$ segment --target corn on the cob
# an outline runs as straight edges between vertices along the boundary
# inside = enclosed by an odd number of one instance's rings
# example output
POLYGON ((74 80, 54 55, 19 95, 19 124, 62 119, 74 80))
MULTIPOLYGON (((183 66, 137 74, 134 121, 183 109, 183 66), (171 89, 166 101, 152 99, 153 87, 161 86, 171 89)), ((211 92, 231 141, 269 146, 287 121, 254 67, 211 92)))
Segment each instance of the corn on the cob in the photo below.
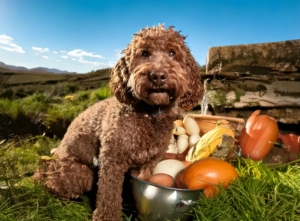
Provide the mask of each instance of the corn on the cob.
POLYGON ((217 127, 209 131, 201 137, 197 144, 189 150, 188 155, 187 153, 186 160, 189 161, 195 161, 204 158, 208 157, 216 148, 222 141, 222 135, 225 134, 234 138, 234 132, 230 129, 226 127, 218 126, 217 127))

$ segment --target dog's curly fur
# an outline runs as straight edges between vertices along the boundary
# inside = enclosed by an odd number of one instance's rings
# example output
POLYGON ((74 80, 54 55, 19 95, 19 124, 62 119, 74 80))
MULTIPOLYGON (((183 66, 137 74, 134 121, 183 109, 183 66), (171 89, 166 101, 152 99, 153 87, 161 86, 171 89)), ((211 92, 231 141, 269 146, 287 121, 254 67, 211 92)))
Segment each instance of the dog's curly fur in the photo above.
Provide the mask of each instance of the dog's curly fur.
POLYGON ((121 191, 125 173, 132 168, 140 168, 139 178, 146 180, 151 174, 154 167, 164 155, 170 140, 174 121, 182 109, 190 109, 198 103, 202 96, 202 90, 200 79, 199 68, 184 41, 185 37, 171 27, 165 29, 163 25, 158 26, 143 29, 135 35, 132 41, 123 51, 124 57, 119 60, 111 72, 110 87, 115 96, 95 104, 79 115, 71 124, 60 145, 55 152, 53 160, 43 161, 34 176, 34 180, 45 185, 47 189, 63 198, 69 199, 76 198, 85 191, 89 191, 96 180, 93 171, 96 156, 99 161, 98 186, 96 204, 96 208, 93 214, 93 220, 110 220, 114 221, 121 220, 122 202, 121 191))

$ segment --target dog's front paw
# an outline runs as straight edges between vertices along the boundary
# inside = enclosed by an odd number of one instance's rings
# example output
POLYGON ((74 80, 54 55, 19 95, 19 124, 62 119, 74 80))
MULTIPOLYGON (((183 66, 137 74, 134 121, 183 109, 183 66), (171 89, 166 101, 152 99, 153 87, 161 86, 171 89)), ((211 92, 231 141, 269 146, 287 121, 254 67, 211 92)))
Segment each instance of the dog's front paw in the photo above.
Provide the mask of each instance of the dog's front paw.
POLYGON ((118 217, 119 213, 114 212, 113 214, 109 213, 107 213, 104 211, 102 211, 97 208, 98 209, 94 210, 92 220, 95 221, 120 221, 122 220, 121 215, 119 216, 118 217))

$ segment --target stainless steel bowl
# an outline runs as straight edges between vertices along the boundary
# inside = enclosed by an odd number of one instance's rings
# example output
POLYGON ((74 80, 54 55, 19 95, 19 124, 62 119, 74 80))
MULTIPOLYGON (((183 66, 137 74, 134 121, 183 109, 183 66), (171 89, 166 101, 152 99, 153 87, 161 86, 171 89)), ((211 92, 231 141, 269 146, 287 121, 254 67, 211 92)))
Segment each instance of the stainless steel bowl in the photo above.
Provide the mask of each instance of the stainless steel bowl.
POLYGON ((144 181, 132 176, 132 186, 133 194, 135 201, 137 211, 140 218, 144 221, 159 221, 174 220, 187 221, 193 219, 192 213, 192 206, 199 197, 202 190, 192 190, 172 188, 163 187, 144 181))

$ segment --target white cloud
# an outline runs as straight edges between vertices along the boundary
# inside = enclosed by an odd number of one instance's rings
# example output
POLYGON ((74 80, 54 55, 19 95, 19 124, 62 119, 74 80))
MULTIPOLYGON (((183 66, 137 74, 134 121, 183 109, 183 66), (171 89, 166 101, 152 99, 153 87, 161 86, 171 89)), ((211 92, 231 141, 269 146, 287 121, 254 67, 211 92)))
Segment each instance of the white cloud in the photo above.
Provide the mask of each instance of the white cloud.
POLYGON ((60 53, 66 53, 66 51, 64 50, 60 50, 60 53))
POLYGON ((41 53, 48 52, 49 52, 49 49, 47 48, 41 48, 33 46, 32 45, 32 49, 41 53))
POLYGON ((71 57, 72 57, 72 60, 77 61, 81 63, 96 66, 102 66, 106 64, 101 62, 96 61, 92 61, 85 59, 87 57, 95 59, 104 59, 106 58, 102 56, 93 52, 90 52, 84 51, 80 49, 76 49, 71 51, 70 50, 67 54, 71 57))
POLYGON ((42 56, 42 58, 46 59, 50 58, 47 56, 42 56))
POLYGON ((78 62, 86 64, 90 64, 95 66, 99 66, 100 65, 104 63, 90 61, 86 60, 82 59, 84 58, 80 58, 79 57, 78 62))
POLYGON ((13 40, 13 38, 6 35, 0 35, 0 43, 3 44, 8 44, 12 42, 13 40))
POLYGON ((53 51, 54 54, 58 54, 58 52, 57 51, 53 51))
POLYGON ((22 49, 23 48, 19 46, 14 43, 13 42, 13 38, 6 35, 0 35, 0 44, 6 45, 4 46, 0 46, 1 49, 12 52, 24 53, 26 52, 22 49))
POLYGON ((61 60, 57 60, 55 61, 59 63, 60 61, 61 60))
POLYGON ((61 56, 61 58, 66 59, 69 57, 67 56, 61 56))
POLYGON ((74 49, 76 50, 69 51, 67 54, 70 56, 81 58, 85 57, 83 56, 97 58, 101 59, 105 59, 106 58, 102 56, 94 53, 95 52, 87 52, 80 49, 74 49))

